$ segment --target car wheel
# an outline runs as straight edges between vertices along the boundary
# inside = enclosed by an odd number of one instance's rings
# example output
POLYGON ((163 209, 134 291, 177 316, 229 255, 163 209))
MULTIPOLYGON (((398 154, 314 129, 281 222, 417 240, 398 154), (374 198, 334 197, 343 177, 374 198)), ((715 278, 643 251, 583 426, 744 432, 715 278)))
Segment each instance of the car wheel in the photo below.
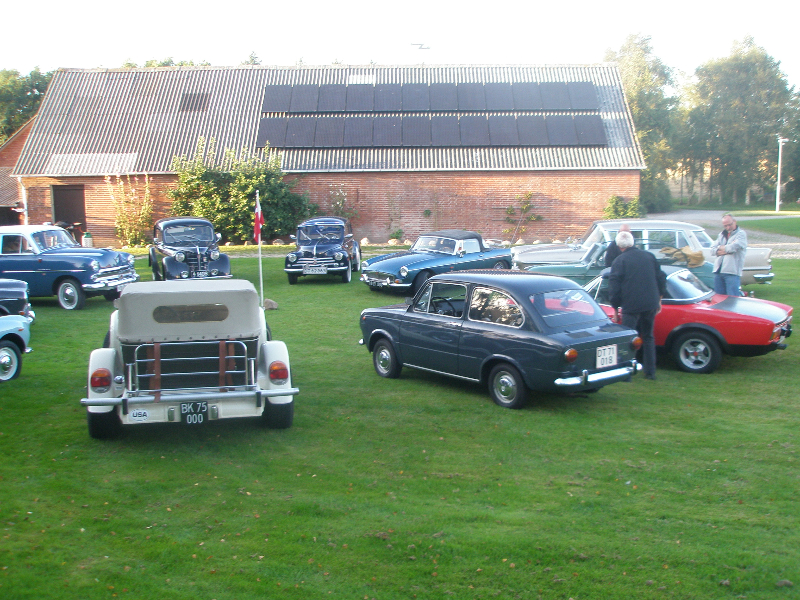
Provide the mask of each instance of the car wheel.
POLYGON ((399 377, 402 367, 398 360, 391 343, 387 339, 382 339, 376 343, 373 352, 373 359, 374 367, 378 375, 387 378, 395 378, 399 377))
POLYGON ((0 381, 5 381, 13 379, 19 376, 22 364, 21 354, 18 347, 14 343, 7 341, 0 341, 0 381))
POLYGON ((360 246, 356 246, 354 254, 353 265, 353 270, 355 271, 359 271, 360 269, 361 261, 361 257, 360 246))
POLYGON ((502 261, 497 261, 493 266, 492 268, 496 270, 507 269, 508 269, 508 266, 506 262, 501 260, 502 261))
POLYGON ((121 423, 116 408, 110 411, 103 413, 95 413, 87 411, 87 422, 89 434, 93 439, 110 439, 118 436, 121 431, 121 423))
POLYGON ((488 382, 490 395, 496 404, 503 407, 513 409, 518 409, 522 407, 527 400, 527 390, 524 382, 518 370, 510 364, 502 363, 497 365, 491 370, 488 382))
POLYGON ((679 336, 672 345, 673 356, 679 368, 684 371, 694 373, 710 373, 717 369, 721 361, 722 355, 720 345, 712 335, 701 331, 690 331, 679 336))
POLYGON ((288 282, 290 285, 294 285, 297 283, 298 279, 298 275, 295 273, 289 273, 287 274, 288 278, 288 282))
POLYGON ((59 304, 63 309, 70 310, 79 310, 83 308, 85 304, 86 297, 85 293, 79 283, 73 279, 66 279, 59 284, 57 290, 57 299, 59 304))
POLYGON ((348 264, 346 269, 342 274, 342 282, 347 283, 351 282, 352 276, 352 270, 350 264, 348 264))
POLYGON ((286 429, 291 427, 293 422, 293 402, 286 404, 274 405, 267 402, 262 414, 262 418, 265 426, 272 429, 286 429))
POLYGON ((432 275, 429 271, 422 271, 415 277, 413 287, 413 291, 414 295, 424 286, 426 282, 432 275))
POLYGON ((161 271, 161 267, 155 248, 151 247, 149 251, 149 263, 152 269, 153 279, 155 281, 160 281, 164 279, 161 271))

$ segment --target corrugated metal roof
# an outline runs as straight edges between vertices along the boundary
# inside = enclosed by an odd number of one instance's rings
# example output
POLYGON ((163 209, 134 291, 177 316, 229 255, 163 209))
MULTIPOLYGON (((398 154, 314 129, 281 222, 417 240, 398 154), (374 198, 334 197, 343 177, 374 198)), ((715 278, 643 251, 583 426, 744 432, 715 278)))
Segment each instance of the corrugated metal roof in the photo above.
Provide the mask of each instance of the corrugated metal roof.
POLYGON ((644 169, 644 162, 634 134, 631 116, 624 99, 618 69, 610 64, 583 66, 417 66, 391 67, 363 66, 297 67, 167 67, 147 69, 90 70, 70 69, 57 70, 13 174, 31 176, 108 175, 122 173, 169 173, 174 156, 192 156, 199 137, 216 140, 217 160, 221 159, 224 149, 254 153, 266 85, 334 84, 542 82, 592 81, 598 94, 599 110, 608 143, 605 147, 399 148, 292 148, 279 150, 283 169, 288 172, 616 169, 644 169))

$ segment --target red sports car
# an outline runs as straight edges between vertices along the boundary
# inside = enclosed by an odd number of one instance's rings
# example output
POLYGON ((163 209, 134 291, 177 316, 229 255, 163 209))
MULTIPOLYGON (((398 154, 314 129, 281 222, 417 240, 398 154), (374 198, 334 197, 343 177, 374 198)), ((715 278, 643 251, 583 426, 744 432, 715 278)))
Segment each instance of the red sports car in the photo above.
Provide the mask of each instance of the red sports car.
MULTIPOLYGON (((734 356, 759 356, 787 346, 783 341, 791 335, 792 306, 755 298, 729 296, 716 294, 686 268, 665 266, 661 268, 667 274, 667 295, 662 301, 662 309, 656 318, 654 334, 657 347, 665 349, 672 355, 681 370, 694 373, 710 373, 718 367, 723 354, 734 356)), ((601 275, 584 287, 597 301, 613 321, 615 311, 609 304, 607 279, 601 275)))

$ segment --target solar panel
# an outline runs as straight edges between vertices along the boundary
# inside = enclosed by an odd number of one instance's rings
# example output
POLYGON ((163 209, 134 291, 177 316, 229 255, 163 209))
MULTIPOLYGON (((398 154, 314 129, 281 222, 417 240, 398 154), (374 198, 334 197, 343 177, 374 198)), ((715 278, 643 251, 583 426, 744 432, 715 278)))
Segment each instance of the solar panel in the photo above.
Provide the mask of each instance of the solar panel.
POLYGON ((483 87, 483 83, 460 83, 457 85, 458 99, 458 110, 465 111, 481 111, 486 110, 486 104, 483 87))
POLYGON ((389 112, 400 111, 402 108, 402 86, 398 84, 382 84, 375 86, 374 105, 374 111, 379 112, 389 112))
POLYGON ((505 111, 514 109, 514 100, 512 92, 512 87, 511 83, 486 83, 484 86, 484 91, 486 103, 486 109, 489 110, 505 111))
POLYGON ((374 85, 362 84, 347 85, 346 112, 372 112, 374 101, 374 85))
POLYGON ((578 145, 578 140, 573 120, 571 116, 567 115, 548 115, 545 119, 549 141, 551 146, 574 146, 578 145))
POLYGON ((545 110, 571 110, 571 105, 569 95, 566 83, 560 82, 544 82, 539 84, 542 100, 542 108, 545 110))
POLYGON ((316 112, 318 103, 319 89, 319 85, 297 85, 292 87, 292 95, 291 99, 290 112, 298 113, 305 112, 316 112))
POLYGON ((406 84, 402 86, 402 110, 405 112, 430 111, 430 106, 429 89, 427 84, 406 84))
POLYGON ((268 145, 273 148, 282 148, 285 144, 287 125, 288 118, 262 118, 259 123, 256 145, 257 148, 263 148, 268 145))
POLYGON ((607 139, 602 119, 599 115, 576 115, 574 118, 574 123, 578 138, 580 146, 603 146, 607 145, 607 139))
POLYGON ((517 110, 542 110, 542 99, 538 83, 532 82, 524 82, 522 83, 514 83, 512 86, 512 93, 514 101, 514 108, 517 110))
POLYGON ((318 106, 318 112, 344 112, 346 105, 347 86, 338 84, 326 84, 320 86, 318 106))
POLYGON ((517 127, 520 145, 525 146, 549 146, 549 141, 544 115, 522 115, 517 117, 517 127))
POLYGON ((346 117, 345 122, 343 147, 369 147, 373 145, 373 119, 370 117, 346 117))
POLYGON ((519 145, 519 140, 516 123, 516 118, 512 115, 492 115, 488 117, 489 133, 490 142, 492 146, 514 146, 519 145))
POLYGON ((402 138, 401 117, 376 117, 373 121, 373 145, 376 147, 393 147, 402 145, 402 138))
POLYGON ((286 136, 285 147, 302 147, 306 148, 313 147, 314 141, 316 123, 317 119, 314 117, 297 117, 288 119, 286 136))
POLYGON ((402 145, 408 147, 426 147, 431 145, 431 121, 428 117, 416 116, 407 116, 402 118, 402 145))
POLYGON ((599 104, 594 84, 590 82, 568 82, 567 85, 571 103, 572 110, 599 110, 599 104))
POLYGON ((431 111, 454 111, 458 110, 458 93, 456 84, 448 83, 438 83, 429 85, 430 105, 431 111))
POLYGON ((262 112, 266 113, 273 112, 287 112, 290 106, 292 90, 292 86, 288 85, 266 85, 265 92, 262 108, 262 112))
POLYGON ((489 146, 490 144, 488 121, 485 116, 466 115, 459 118, 459 126, 461 137, 461 146, 489 146))
POLYGON ((435 147, 447 147, 460 146, 461 142, 458 117, 454 116, 433 116, 431 119, 431 145, 435 147))
POLYGON ((317 119, 314 142, 314 147, 342 147, 344 139, 344 129, 345 117, 319 117, 317 119))

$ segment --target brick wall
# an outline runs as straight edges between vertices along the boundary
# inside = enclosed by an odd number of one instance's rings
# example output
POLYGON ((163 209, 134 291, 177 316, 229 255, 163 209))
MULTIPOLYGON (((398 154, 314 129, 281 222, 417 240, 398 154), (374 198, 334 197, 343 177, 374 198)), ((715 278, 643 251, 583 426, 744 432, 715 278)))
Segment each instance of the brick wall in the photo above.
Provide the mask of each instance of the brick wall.
MULTIPOLYGON (((622 171, 599 171, 514 172, 362 173, 313 173, 287 177, 299 181, 294 191, 308 194, 310 201, 319 205, 323 214, 330 213, 331 186, 343 189, 347 194, 347 205, 359 212, 353 223, 357 239, 367 237, 374 242, 385 242, 394 231, 403 230, 403 239, 413 239, 422 232, 450 228, 475 230, 490 238, 511 239, 503 230, 515 227, 506 221, 508 207, 519 208, 518 196, 532 192, 533 212, 544 216, 543 220, 526 224, 526 232, 516 235, 528 241, 544 238, 561 238, 582 233, 591 221, 602 217, 602 212, 609 198, 614 195, 629 199, 639 194, 639 172, 634 170, 622 171)), ((52 221, 52 185, 83 185, 88 229, 93 235, 95 245, 118 245, 114 231, 115 214, 108 185, 102 177, 71 177, 67 178, 23 178, 28 194, 30 224, 52 221)), ((165 217, 171 203, 166 191, 175 185, 176 177, 171 175, 150 176, 150 192, 155 205, 154 219, 165 217)), ((143 188, 143 177, 139 176, 138 186, 143 188)))

